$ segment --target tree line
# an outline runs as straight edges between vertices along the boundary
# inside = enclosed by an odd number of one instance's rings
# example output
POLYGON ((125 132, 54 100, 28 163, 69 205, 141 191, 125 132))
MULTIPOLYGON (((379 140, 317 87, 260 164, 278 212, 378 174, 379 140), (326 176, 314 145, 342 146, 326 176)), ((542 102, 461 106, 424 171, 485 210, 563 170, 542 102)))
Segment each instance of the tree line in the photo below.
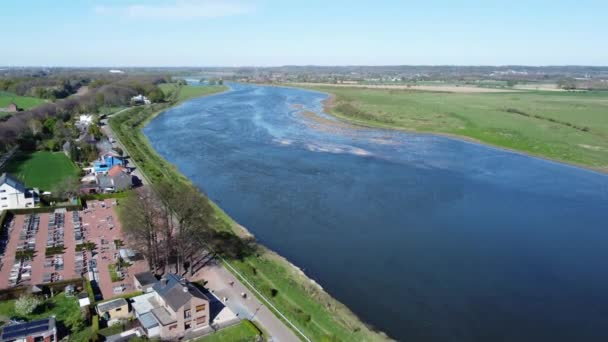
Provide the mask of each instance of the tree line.
POLYGON ((252 240, 243 240, 229 231, 218 231, 215 227, 215 219, 214 209, 204 195, 195 187, 189 184, 161 182, 151 187, 143 187, 133 191, 121 204, 121 219, 127 242, 130 247, 142 254, 148 262, 151 270, 163 272, 174 272, 179 274, 194 273, 204 265, 205 260, 217 253, 232 259, 241 259, 255 252, 255 245, 252 240))
MULTIPOLYGON (((112 77, 100 76, 96 79, 90 78, 76 77, 77 82, 64 79, 61 84, 68 84, 72 87, 88 85, 88 92, 78 96, 72 96, 53 102, 46 103, 27 111, 21 112, 17 114, 0 118, 0 151, 5 151, 18 143, 23 150, 42 149, 59 150, 64 142, 73 140, 78 137, 79 133, 73 122, 76 115, 98 113, 107 108, 129 105, 132 97, 142 93, 154 102, 160 102, 164 101, 164 95, 158 84, 166 82, 169 77, 152 75, 153 76, 130 76, 112 77)), ((0 90, 24 92, 24 89, 32 85, 47 82, 43 79, 30 80, 14 79, 0 79, 0 90)))

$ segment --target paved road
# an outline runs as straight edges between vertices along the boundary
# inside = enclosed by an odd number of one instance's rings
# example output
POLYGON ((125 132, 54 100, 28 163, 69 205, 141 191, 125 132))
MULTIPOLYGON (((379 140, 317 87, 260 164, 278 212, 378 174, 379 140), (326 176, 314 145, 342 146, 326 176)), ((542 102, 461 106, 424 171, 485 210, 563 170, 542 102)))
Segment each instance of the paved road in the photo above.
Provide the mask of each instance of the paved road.
MULTIPOLYGON (((108 119, 113 116, 121 113, 128 110, 133 109, 130 107, 121 110, 110 115, 106 119, 100 120, 103 125, 101 128, 102 132, 109 138, 112 143, 112 148, 117 146, 121 148, 124 152, 124 153, 128 155, 128 150, 124 146, 115 136, 109 124, 108 123, 108 119)), ((133 159, 129 157, 129 161, 130 167, 134 168, 131 174, 137 177, 145 185, 150 183, 137 166, 133 159)))
POLYGON ((283 342, 300 341, 293 331, 289 329, 283 321, 279 320, 269 308, 258 300, 250 290, 246 287, 231 273, 226 268, 220 264, 205 266, 202 270, 197 273, 193 279, 197 279, 201 278, 207 281, 206 287, 221 299, 228 298, 223 303, 241 318, 245 319, 249 319, 256 322, 267 331, 273 342, 283 342), (246 299, 241 296, 242 292, 246 294, 246 299), (230 285, 232 281, 234 285, 230 285))

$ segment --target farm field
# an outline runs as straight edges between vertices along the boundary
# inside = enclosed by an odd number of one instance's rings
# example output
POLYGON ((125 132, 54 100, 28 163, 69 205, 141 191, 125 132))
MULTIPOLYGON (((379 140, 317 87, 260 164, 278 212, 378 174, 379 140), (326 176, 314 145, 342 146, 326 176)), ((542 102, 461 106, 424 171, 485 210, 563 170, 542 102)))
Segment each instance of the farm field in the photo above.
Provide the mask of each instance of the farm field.
MULTIPOLYGON (((20 108, 27 110, 37 106, 45 102, 43 99, 33 97, 21 96, 11 93, 0 91, 0 108, 4 108, 13 102, 20 108)), ((0 116, 8 114, 6 113, 0 112, 0 116)))
POLYGON ((79 170, 73 162, 64 154, 60 152, 53 152, 41 151, 28 154, 19 154, 9 161, 2 171, 10 173, 25 183, 27 187, 36 187, 44 191, 52 191, 54 186, 69 177, 74 177, 78 175, 79 170))
POLYGON ((174 96, 176 91, 178 91, 178 96, 174 99, 179 102, 184 101, 191 98, 198 97, 215 93, 227 88, 223 86, 191 86, 193 85, 180 86, 174 83, 166 83, 158 85, 166 96, 174 96))
POLYGON ((336 95, 327 108, 330 113, 354 123, 369 126, 454 135, 539 156, 589 167, 608 172, 608 92, 559 92, 525 91, 506 93, 455 93, 353 88, 340 88, 314 85, 313 89, 336 95))

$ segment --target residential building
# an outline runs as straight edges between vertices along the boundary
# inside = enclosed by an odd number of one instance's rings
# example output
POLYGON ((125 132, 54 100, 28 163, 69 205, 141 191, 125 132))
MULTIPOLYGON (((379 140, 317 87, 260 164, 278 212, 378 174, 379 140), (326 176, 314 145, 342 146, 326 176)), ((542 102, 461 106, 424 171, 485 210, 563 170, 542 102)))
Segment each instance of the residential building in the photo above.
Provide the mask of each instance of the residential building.
POLYGON ((101 159, 94 162, 94 166, 93 169, 96 174, 102 173, 106 173, 114 166, 119 165, 123 166, 124 165, 124 161, 120 158, 115 156, 109 155, 104 155, 101 159))
POLYGON ((126 319, 130 317, 128 302, 123 298, 118 298, 105 302, 101 303, 97 305, 97 311, 100 317, 102 317, 106 320, 109 321, 122 319, 126 319))
POLYGON ((151 104, 151 101, 145 96, 141 94, 138 95, 131 98, 131 102, 134 104, 147 104, 145 105, 151 104))
POLYGON ((57 334, 56 321, 54 317, 50 317, 25 323, 13 324, 4 326, 0 335, 0 342, 25 342, 36 341, 53 342, 57 341, 57 334))
POLYGON ((154 275, 150 272, 149 271, 140 273, 134 275, 134 287, 138 290, 143 292, 146 293, 153 291, 153 285, 158 281, 154 275))
MULTIPOLYGON (((210 316, 210 300, 201 290, 178 275, 169 273, 154 284, 151 292, 132 298, 132 306, 135 315, 150 338, 159 337, 163 340, 168 340, 181 338, 187 333, 194 332, 208 327, 210 316)), ((137 279, 134 283, 137 287, 137 279)))
POLYGON ((8 209, 33 208, 39 201, 39 193, 38 189, 27 189, 24 184, 8 173, 3 173, 0 177, 0 211, 8 209))
POLYGON ((6 107, 0 108, 0 112, 4 112, 13 113, 17 112, 21 110, 15 103, 11 103, 6 107))

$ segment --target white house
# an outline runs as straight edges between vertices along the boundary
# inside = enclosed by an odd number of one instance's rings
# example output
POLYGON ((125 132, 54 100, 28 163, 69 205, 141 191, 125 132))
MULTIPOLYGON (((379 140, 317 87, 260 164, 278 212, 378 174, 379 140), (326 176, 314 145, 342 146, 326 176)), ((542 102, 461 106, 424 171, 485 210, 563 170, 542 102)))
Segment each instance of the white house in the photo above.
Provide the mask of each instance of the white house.
POLYGON ((33 208, 39 201, 39 193, 38 189, 27 189, 24 184, 9 174, 3 173, 0 177, 0 211, 6 209, 33 208))
POLYGON ((134 96, 131 98, 131 102, 138 104, 147 104, 145 105, 151 104, 151 101, 145 96, 141 94, 134 96))
POLYGON ((82 125, 88 125, 92 124, 93 120, 93 115, 88 114, 90 115, 84 114, 86 115, 80 115, 79 119, 79 123, 82 125))

